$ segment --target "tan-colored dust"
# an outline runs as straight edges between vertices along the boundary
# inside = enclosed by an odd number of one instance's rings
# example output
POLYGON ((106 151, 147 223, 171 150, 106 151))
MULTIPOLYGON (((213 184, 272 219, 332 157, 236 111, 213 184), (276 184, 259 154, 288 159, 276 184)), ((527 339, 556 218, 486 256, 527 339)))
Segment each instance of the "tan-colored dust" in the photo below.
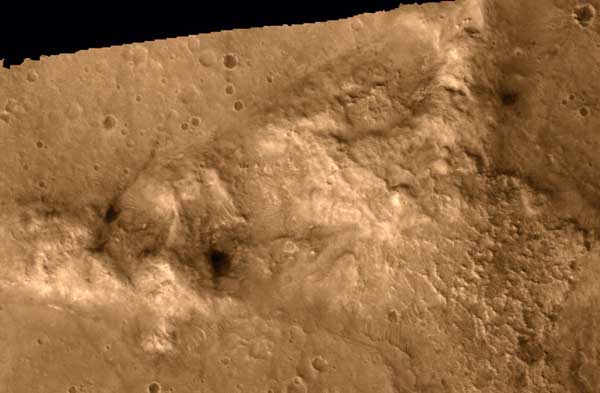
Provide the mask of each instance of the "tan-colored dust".
POLYGON ((597 236, 600 225, 599 41, 598 1, 464 0, 416 6, 323 23, 238 30, 89 50, 31 61, 0 72, 0 393, 227 392, 279 393, 600 392, 600 278, 597 236))

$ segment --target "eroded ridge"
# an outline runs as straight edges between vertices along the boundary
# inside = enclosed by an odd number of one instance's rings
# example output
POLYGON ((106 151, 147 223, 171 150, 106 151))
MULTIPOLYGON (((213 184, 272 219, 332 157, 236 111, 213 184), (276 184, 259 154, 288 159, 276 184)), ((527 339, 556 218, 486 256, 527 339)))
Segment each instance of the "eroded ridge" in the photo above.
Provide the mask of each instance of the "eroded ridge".
POLYGON ((76 392, 133 391, 163 392, 232 391, 283 392, 596 392, 600 387, 595 334, 598 218, 595 78, 597 28, 595 3, 539 5, 530 2, 472 0, 411 7, 322 24, 234 31, 93 50, 49 58, 0 71, 0 132, 3 136, 0 158, 0 320, 1 324, 0 384, 14 392, 39 390, 76 392), (32 379, 25 369, 40 373, 32 379))

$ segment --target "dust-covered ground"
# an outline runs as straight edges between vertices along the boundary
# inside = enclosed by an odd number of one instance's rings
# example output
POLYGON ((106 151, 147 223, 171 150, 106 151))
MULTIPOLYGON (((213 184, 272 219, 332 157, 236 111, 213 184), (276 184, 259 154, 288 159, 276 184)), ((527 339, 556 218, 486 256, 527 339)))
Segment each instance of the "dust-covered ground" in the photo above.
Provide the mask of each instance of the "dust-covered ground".
POLYGON ((436 392, 600 392, 600 274, 597 235, 600 226, 599 37, 598 2, 466 0, 416 6, 324 23, 239 30, 92 50, 30 61, 0 73, 0 393, 43 392, 94 393, 133 392, 381 393, 436 392))

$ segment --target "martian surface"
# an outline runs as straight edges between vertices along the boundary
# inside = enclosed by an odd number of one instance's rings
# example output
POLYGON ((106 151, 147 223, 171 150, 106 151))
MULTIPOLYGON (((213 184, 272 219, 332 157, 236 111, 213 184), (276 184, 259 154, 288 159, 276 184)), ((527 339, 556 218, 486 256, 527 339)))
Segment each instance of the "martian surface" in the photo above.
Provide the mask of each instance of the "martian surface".
POLYGON ((323 23, 235 30, 79 51, 0 69, 0 393, 391 393, 600 392, 600 98, 600 0, 460 0, 412 6, 323 23))

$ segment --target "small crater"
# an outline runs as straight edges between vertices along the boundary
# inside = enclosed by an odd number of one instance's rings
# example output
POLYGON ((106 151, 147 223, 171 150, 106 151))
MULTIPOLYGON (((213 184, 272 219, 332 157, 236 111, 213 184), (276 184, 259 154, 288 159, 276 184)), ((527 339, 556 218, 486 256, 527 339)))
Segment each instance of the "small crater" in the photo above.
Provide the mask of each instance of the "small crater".
POLYGON ((112 223, 113 222, 117 219, 119 215, 119 211, 115 208, 113 204, 111 204, 106 211, 104 217, 104 222, 108 224, 112 223))
POLYGON ((68 389, 68 393, 77 393, 78 389, 74 386, 72 386, 68 389))
POLYGON ((317 371, 321 372, 325 372, 329 369, 329 365, 326 359, 325 359, 321 356, 316 356, 312 361, 312 365, 317 371))
POLYGON ((243 102, 238 100, 234 104, 234 110, 238 112, 244 109, 244 105, 243 102))
POLYGON ((589 4, 583 4, 575 7, 573 12, 573 16, 578 23, 583 27, 587 26, 591 23, 594 18, 596 14, 596 10, 593 5, 589 4))
POLYGON ((400 315, 398 311, 394 309, 388 311, 387 316, 388 320, 393 323, 398 323, 400 320, 400 315))
POLYGON ((112 115, 106 115, 103 121, 103 125, 105 129, 112 129, 116 126, 117 122, 116 118, 112 115))
POLYGON ((284 253, 289 254, 294 254, 298 252, 299 250, 298 246, 293 242, 289 240, 285 242, 283 248, 284 253))
POLYGON ((588 108, 586 107, 581 107, 579 110, 579 114, 583 117, 587 117, 589 114, 590 113, 588 108))
POLYGON ((355 19, 351 24, 351 28, 355 31, 358 31, 362 29, 363 25, 363 23, 359 20, 355 19))
POLYGON ((190 120, 190 121, 192 125, 192 126, 196 127, 200 125, 200 119, 197 117, 192 117, 190 120))
POLYGON ((185 104, 192 104, 197 103, 201 96, 201 92, 195 85, 191 84, 192 85, 187 85, 183 87, 178 95, 179 100, 185 104))
POLYGON ((25 109, 17 100, 13 99, 9 99, 6 105, 5 106, 5 110, 10 113, 21 114, 25 113, 25 109))
POLYGON ((203 66, 208 67, 212 66, 216 61, 216 57, 213 51, 209 49, 205 49, 201 51, 199 55, 198 60, 203 66))
POLYGON ((43 180, 41 180, 38 182, 38 186, 41 188, 46 188, 47 186, 46 182, 43 180))
POLYGON ((207 256, 213 272, 216 277, 220 277, 228 274, 230 270, 231 266, 231 256, 227 253, 223 251, 214 249, 209 251, 207 256))
POLYGON ((135 99, 137 103, 138 102, 141 102, 142 98, 141 95, 136 95, 135 99))
POLYGON ((274 79, 273 78, 271 75, 268 75, 266 78, 266 79, 268 83, 272 83, 274 79))
POLYGON ((228 95, 232 95, 234 92, 234 86, 230 84, 228 85, 227 85, 225 89, 225 93, 228 95))
POLYGON ((41 141, 37 141, 36 146, 41 149, 42 147, 43 149, 44 145, 43 141, 39 140, 41 141))
POLYGON ((183 122, 181 125, 181 129, 184 130, 188 130, 189 128, 189 124, 187 122, 183 122))
POLYGON ((233 54, 226 54, 223 59, 223 63, 226 68, 231 69, 232 69, 238 65, 238 61, 237 57, 233 54))
POLYGON ((153 382, 148 385, 148 392, 151 393, 160 393, 162 389, 161 390, 161 385, 157 382, 153 382))
POLYGON ((290 393, 306 393, 307 391, 307 387, 304 381, 301 377, 297 376, 295 376, 290 383, 287 388, 287 392, 290 393))
POLYGON ((80 104, 76 102, 72 102, 68 107, 66 112, 66 116, 70 119, 72 120, 78 117, 83 113, 83 109, 80 104))
POLYGON ((38 74, 35 70, 32 70, 28 72, 27 76, 27 80, 30 82, 35 82, 38 78, 39 77, 38 74))

